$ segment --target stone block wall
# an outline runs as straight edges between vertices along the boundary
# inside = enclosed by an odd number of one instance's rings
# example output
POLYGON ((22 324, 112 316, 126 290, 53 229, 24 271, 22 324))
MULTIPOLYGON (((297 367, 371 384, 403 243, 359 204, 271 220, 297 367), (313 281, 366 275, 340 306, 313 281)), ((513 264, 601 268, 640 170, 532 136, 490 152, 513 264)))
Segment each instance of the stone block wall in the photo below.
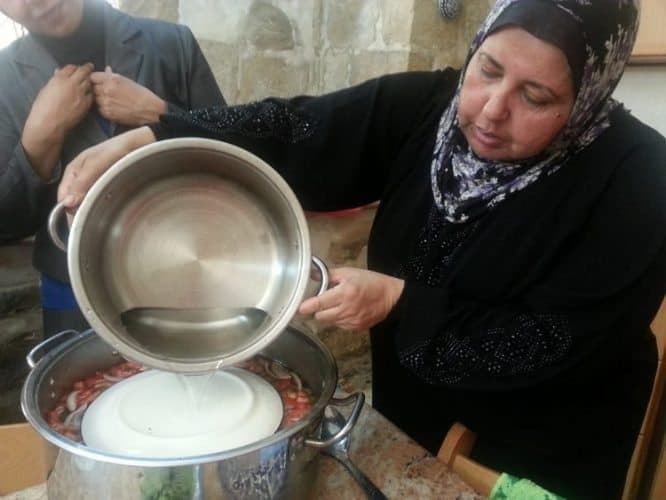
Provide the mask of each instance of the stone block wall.
POLYGON ((258 99, 268 96, 290 96, 302 94, 320 94, 348 86, 385 73, 460 65, 466 54, 467 46, 493 0, 461 0, 461 10, 454 20, 441 17, 435 0, 119 0, 120 8, 132 14, 159 18, 188 25, 198 39, 228 102, 234 104, 258 99))

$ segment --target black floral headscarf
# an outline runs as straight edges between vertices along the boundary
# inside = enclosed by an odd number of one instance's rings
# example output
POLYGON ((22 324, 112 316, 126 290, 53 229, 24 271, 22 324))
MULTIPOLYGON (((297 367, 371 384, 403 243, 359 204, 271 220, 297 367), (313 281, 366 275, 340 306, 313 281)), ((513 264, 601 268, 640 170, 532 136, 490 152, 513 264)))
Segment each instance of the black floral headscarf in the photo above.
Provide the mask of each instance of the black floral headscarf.
MULTIPOLYGON (((523 189, 543 176, 553 174, 572 157, 593 142, 609 125, 609 113, 620 104, 610 97, 622 75, 632 50, 638 27, 639 0, 498 0, 473 41, 463 68, 456 93, 440 120, 431 172, 434 200, 447 222, 460 223, 473 219, 495 206, 512 193, 523 189), (580 59, 583 68, 575 68, 577 95, 567 124, 547 149, 536 157, 520 162, 487 161, 478 157, 471 151, 458 127, 458 108, 460 92, 466 69, 472 56, 494 28, 495 23, 506 10, 518 7, 534 11, 538 15, 545 3, 550 8, 555 6, 572 19, 580 28, 585 52, 580 59)), ((570 47, 562 48, 571 64, 570 47)))

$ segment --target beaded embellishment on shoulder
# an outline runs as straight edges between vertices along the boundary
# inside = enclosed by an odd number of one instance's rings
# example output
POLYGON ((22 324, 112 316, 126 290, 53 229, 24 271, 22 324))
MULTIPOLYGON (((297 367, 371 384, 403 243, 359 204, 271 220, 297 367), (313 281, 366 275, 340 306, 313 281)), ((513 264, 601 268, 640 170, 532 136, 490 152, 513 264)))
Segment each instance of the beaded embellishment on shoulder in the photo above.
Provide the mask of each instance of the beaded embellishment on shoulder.
POLYGON ((240 106, 206 108, 192 111, 184 115, 170 115, 169 120, 175 118, 179 121, 188 121, 193 125, 200 127, 216 134, 230 133, 250 137, 269 137, 284 143, 296 143, 308 138, 313 134, 315 120, 307 113, 287 105, 287 101, 280 99, 269 99, 240 106))

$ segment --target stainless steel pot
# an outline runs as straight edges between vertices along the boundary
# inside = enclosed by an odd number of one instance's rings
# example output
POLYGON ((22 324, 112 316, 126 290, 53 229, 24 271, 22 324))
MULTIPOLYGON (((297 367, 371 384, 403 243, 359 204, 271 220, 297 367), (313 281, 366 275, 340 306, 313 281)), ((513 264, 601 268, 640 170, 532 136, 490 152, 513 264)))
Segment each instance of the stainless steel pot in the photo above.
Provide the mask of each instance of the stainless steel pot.
POLYGON ((267 346, 287 327, 306 293, 313 263, 318 269, 321 280, 320 293, 327 289, 328 279, 324 264, 311 254, 308 226, 299 202, 281 176, 258 157, 238 147, 219 141, 195 138, 182 138, 163 141, 140 148, 118 161, 90 189, 73 219, 66 248, 56 230, 63 211, 61 204, 54 207, 49 222, 49 231, 56 244, 68 252, 68 269, 73 290, 80 308, 93 329, 125 356, 152 367, 178 372, 205 372, 249 357, 267 346), (213 328, 203 337, 186 330, 180 338, 165 336, 158 343, 128 329, 121 319, 123 313, 137 308, 159 308, 261 311, 260 324, 233 335, 213 328))
POLYGON ((298 373, 313 393, 315 400, 311 414, 292 426, 256 443, 232 450, 196 457, 164 459, 150 459, 111 455, 72 441, 50 429, 43 416, 76 381, 120 362, 120 355, 91 330, 82 333, 64 332, 43 342, 29 354, 28 361, 32 368, 22 390, 22 408, 27 419, 42 436, 58 448, 58 457, 47 484, 49 500, 88 500, 92 498, 101 500, 200 499, 292 499, 309 498, 317 471, 318 450, 327 447, 345 437, 352 430, 363 404, 363 394, 359 393, 343 400, 332 398, 337 381, 337 371, 334 358, 319 340, 299 330, 289 328, 259 354, 281 362, 298 373), (354 407, 347 423, 335 436, 325 441, 318 440, 324 408, 329 404, 339 405, 353 403, 354 407))

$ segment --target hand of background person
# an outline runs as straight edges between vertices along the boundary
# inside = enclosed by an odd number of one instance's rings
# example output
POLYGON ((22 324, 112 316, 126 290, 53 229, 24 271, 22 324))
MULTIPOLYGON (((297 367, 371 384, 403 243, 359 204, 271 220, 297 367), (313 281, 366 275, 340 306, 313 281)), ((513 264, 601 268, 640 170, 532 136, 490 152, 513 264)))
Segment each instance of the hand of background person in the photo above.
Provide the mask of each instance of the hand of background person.
POLYGON ((309 298, 302 303, 298 312, 303 315, 314 315, 315 319, 325 324, 330 324, 349 330, 361 330, 369 328, 386 318, 397 302, 404 288, 404 281, 394 277, 363 269, 343 267, 330 270, 330 280, 333 286, 319 296, 309 298))
POLYGON ((32 106, 21 136, 21 142, 26 154, 38 175, 44 179, 48 179, 58 159, 64 138, 69 131, 80 122, 90 109, 93 102, 92 87, 90 76, 93 70, 93 65, 89 63, 79 66, 69 65, 56 69, 54 74, 38 94, 32 106))
POLYGON ((89 148, 83 151, 72 160, 66 167, 58 189, 58 201, 63 203, 71 212, 78 207, 87 192, 97 179, 117 161, 132 151, 155 141, 155 136, 150 128, 144 126, 121 134, 89 148))
POLYGON ((91 77, 95 101, 102 116, 114 123, 129 126, 138 126, 159 121, 159 116, 167 111, 167 104, 161 98, 145 87, 117 73, 113 73, 108 65, 104 72, 92 72, 91 77))
POLYGON ((33 104, 25 126, 35 126, 37 121, 42 128, 48 126, 58 126, 62 128, 63 135, 79 123, 89 110, 93 101, 91 84, 89 78, 94 68, 92 64, 88 63, 80 66, 69 65, 56 69, 53 76, 39 92, 33 104))

